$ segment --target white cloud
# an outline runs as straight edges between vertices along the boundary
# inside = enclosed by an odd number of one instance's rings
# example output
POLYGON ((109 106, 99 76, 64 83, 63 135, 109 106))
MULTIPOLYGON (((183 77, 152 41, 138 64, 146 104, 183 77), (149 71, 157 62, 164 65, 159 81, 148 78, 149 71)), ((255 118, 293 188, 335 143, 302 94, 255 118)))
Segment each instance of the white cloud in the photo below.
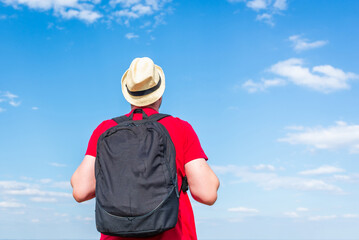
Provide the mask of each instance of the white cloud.
POLYGON ((27 205, 16 202, 8 201, 3 201, 1 202, 0 203, 0 207, 3 208, 19 208, 24 207, 27 205))
POLYGON ((59 26, 54 24, 55 23, 49 22, 47 26, 47 29, 54 29, 55 28, 59 30, 64 30, 64 27, 59 26))
POLYGON ((325 65, 315 66, 311 69, 304 67, 303 59, 292 58, 287 60, 279 62, 275 64, 270 67, 269 72, 270 72, 281 77, 287 78, 287 80, 297 85, 307 87, 321 92, 328 93, 339 90, 345 89, 349 89, 350 87, 347 80, 359 78, 356 74, 347 71, 347 73, 340 69, 332 67, 331 65, 325 65))
POLYGON ((312 42, 310 42, 308 41, 310 40, 301 38, 301 36, 297 35, 292 35, 294 36, 290 36, 289 39, 293 44, 294 50, 299 51, 297 52, 302 51, 317 48, 321 47, 327 44, 328 42, 329 41, 320 40, 312 42))
POLYGON ((308 220, 313 221, 318 221, 327 220, 331 220, 337 218, 337 216, 335 215, 330 215, 328 216, 313 216, 308 218, 308 220))
POLYGON ((243 219, 241 218, 227 218, 227 221, 231 223, 234 223, 243 222, 243 219))
POLYGON ((299 172, 299 174, 304 175, 312 175, 329 174, 334 173, 345 172, 345 170, 337 167, 325 165, 315 169, 307 170, 299 172))
POLYGON ((70 19, 75 18, 83 21, 88 23, 92 23, 103 16, 96 10, 94 10, 95 6, 99 2, 85 2, 78 0, 0 0, 2 2, 6 5, 12 6, 17 9, 21 6, 27 6, 28 8, 40 11, 48 11, 52 10, 55 16, 60 16, 65 19, 70 19))
POLYGON ((151 26, 151 22, 149 21, 146 22, 140 26, 141 29, 151 26))
POLYGON ((63 197, 72 197, 72 194, 65 192, 46 191, 35 188, 24 188, 26 189, 16 190, 6 190, 5 193, 11 195, 19 195, 42 196, 46 196, 63 197))
POLYGON ((300 212, 305 212, 310 210, 307 208, 302 207, 298 207, 296 210, 300 212))
POLYGON ((71 190, 72 188, 70 182, 71 181, 61 181, 57 182, 53 182, 51 185, 52 187, 62 189, 66 189, 71 190))
POLYGON ((297 218, 300 216, 295 212, 285 212, 283 213, 286 217, 287 216, 291 218, 297 218))
MULTIPOLYGON (((38 184, 28 183, 13 181, 0 181, 0 194, 4 195, 19 196, 23 196, 44 197, 52 197, 71 198, 72 194, 68 192, 64 192, 52 191, 42 190, 40 186, 38 184)), ((39 182, 42 184, 48 184, 49 182, 48 180, 42 181, 41 180, 37 182, 39 182)), ((51 186, 53 187, 57 186, 55 185, 56 186, 51 186)))
POLYGON ((18 107, 21 103, 22 102, 17 102, 13 100, 11 100, 10 99, 9 104, 14 107, 18 107))
MULTIPOLYGON (((0 0, 3 3, 16 9, 21 9, 21 6, 25 6, 30 9, 42 12, 51 12, 54 16, 63 18, 64 19, 77 19, 89 24, 96 22, 100 19, 104 19, 104 22, 112 21, 113 19, 124 18, 127 25, 130 19, 136 19, 145 16, 153 15, 154 16, 160 15, 166 11, 164 7, 170 0, 113 0, 109 1, 108 6, 101 3, 101 0, 91 0, 87 1, 77 0, 0 0)), ((52 28, 54 24, 51 24, 47 27, 52 28)))
POLYGON ((274 26, 273 18, 273 14, 265 13, 261 14, 258 14, 256 18, 256 20, 260 21, 264 21, 266 23, 271 26, 274 26))
POLYGON ((317 149, 330 149, 345 148, 354 153, 359 151, 356 147, 359 143, 359 125, 349 125, 345 122, 341 121, 337 121, 335 126, 330 126, 325 128, 321 127, 303 128, 303 130, 292 133, 287 133, 287 136, 277 140, 281 142, 286 142, 295 145, 299 144, 306 145, 313 147, 317 149))
POLYGON ((32 223, 36 223, 40 222, 40 220, 36 218, 37 219, 32 219, 31 221, 32 223))
POLYGON ((64 167, 68 166, 65 164, 53 162, 49 163, 49 165, 56 167, 64 167))
POLYGON ((13 181, 0 181, 0 190, 1 188, 4 189, 19 189, 26 188, 30 186, 30 184, 21 182, 13 181))
POLYGON ((150 6, 146 6, 141 4, 138 4, 134 6, 131 9, 132 11, 137 13, 139 16, 146 15, 151 15, 153 12, 151 7, 150 6))
MULTIPOLYGON (((155 23, 154 21, 153 27, 157 27, 159 25, 166 24, 165 20, 164 19, 165 14, 162 11, 161 13, 155 16, 154 19, 155 23)), ((149 29, 148 31, 149 33, 153 31, 149 29)))
POLYGON ((246 0, 226 0, 230 3, 235 3, 242 2, 246 2, 246 0))
POLYGON ((7 111, 6 110, 6 109, 0 107, 0 113, 3 112, 7 111))
POLYGON ((11 100, 12 99, 18 98, 18 96, 9 92, 8 90, 6 93, 5 91, 2 95, 2 96, 11 100))
POLYGON ((94 219, 91 217, 89 217, 77 216, 76 219, 82 221, 91 221, 94 219))
POLYGON ((66 213, 54 213, 54 216, 61 217, 66 217, 69 215, 66 213))
MULTIPOLYGON (((242 88, 246 89, 249 93, 253 93, 266 90, 271 87, 276 87, 283 86, 290 82, 296 85, 306 87, 320 92, 327 93, 350 88, 349 80, 359 78, 357 74, 349 72, 345 72, 342 70, 329 65, 323 65, 315 66, 311 69, 304 67, 304 63, 303 59, 292 58, 284 61, 281 61, 271 66, 267 71, 268 73, 276 75, 271 79, 262 79, 258 82, 251 80, 249 80, 242 84, 242 88)), ((236 89, 240 86, 237 85, 233 87, 236 89)), ((359 150, 359 144, 355 147, 359 150)))
POLYGON ((251 0, 246 3, 246 6, 254 10, 266 9, 267 7, 267 1, 265 0, 251 0))
POLYGON ((271 181, 267 183, 262 183, 262 184, 266 189, 285 188, 295 189, 305 191, 324 191, 336 193, 340 194, 344 193, 342 189, 334 185, 326 183, 326 182, 322 180, 312 179, 307 179, 291 177, 278 177, 274 179, 269 180, 271 181))
POLYGON ((338 181, 350 183, 358 183, 359 181, 359 173, 351 173, 353 174, 343 175, 336 175, 332 176, 332 177, 334 181, 338 181))
POLYGON ((259 170, 267 170, 274 171, 275 169, 275 167, 271 165, 267 164, 261 164, 254 166, 254 169, 259 170))
MULTIPOLYGON (((139 1, 135 0, 110 0, 110 4, 113 8, 115 10, 112 15, 122 22, 122 21, 127 25, 129 25, 130 21, 143 17, 148 16, 153 16, 155 22, 152 26, 148 25, 144 26, 153 28, 160 24, 164 23, 163 18, 166 12, 165 5, 171 1, 167 0, 143 0, 139 1), (119 11, 115 6, 119 4, 123 7, 119 11)), ((147 19, 145 23, 149 22, 147 19)))
POLYGON ((161 0, 163 1, 159 0, 145 0, 146 4, 150 6, 155 10, 159 10, 161 6, 162 5, 166 2, 172 1, 170 0, 161 0))
POLYGON ((259 210, 252 208, 241 207, 238 207, 234 208, 229 208, 228 211, 233 212, 251 213, 258 213, 259 211, 259 210))
POLYGON ((33 178, 25 176, 21 176, 20 179, 23 180, 28 181, 32 181, 33 179, 33 178))
POLYGON ((50 203, 57 202, 57 199, 56 198, 52 198, 38 197, 34 197, 29 199, 34 202, 46 203, 50 203))
POLYGON ((90 9, 71 9, 65 10, 67 9, 63 9, 59 11, 59 14, 65 19, 73 19, 73 18, 81 20, 88 23, 92 23, 96 21, 98 19, 102 17, 102 14, 99 13, 90 9))
MULTIPOLYGON (((18 96, 8 91, 4 92, 1 92, 0 90, 0 103, 5 102, 14 107, 18 107, 21 103, 20 101, 16 101, 17 98, 19 98, 18 96)), ((5 109, 1 108, 0 112, 6 111, 5 110, 5 109)))
POLYGON ((359 218, 359 214, 345 214, 341 216, 344 218, 359 218))
POLYGON ((251 80, 246 81, 242 86, 245 89, 250 93, 254 93, 260 91, 265 91, 267 88, 279 86, 283 86, 287 83, 284 80, 280 79, 261 79, 261 81, 259 82, 255 82, 251 80))
POLYGON ((274 8, 276 8, 280 10, 286 10, 287 8, 287 0, 276 0, 274 3, 274 8))
POLYGON ((351 179, 350 176, 346 175, 334 175, 334 179, 338 180, 342 180, 346 181, 351 179))
POLYGON ((257 12, 256 20, 262 21, 272 26, 274 26, 273 16, 282 12, 288 8, 287 0, 226 0, 231 3, 236 3, 240 2, 245 3, 246 7, 247 7, 257 12))
POLYGON ((139 36, 133 33, 128 33, 124 36, 128 39, 131 40, 132 39, 139 38, 139 36))
POLYGON ((114 6, 118 4, 122 4, 120 5, 126 8, 129 7, 131 7, 133 5, 138 3, 142 1, 140 0, 111 0, 110 3, 110 5, 114 6))
POLYGON ((213 166, 214 171, 218 174, 223 174, 232 175, 236 177, 241 183, 246 182, 251 182, 255 183, 260 187, 266 190, 271 190, 280 188, 287 189, 293 189, 303 191, 322 191, 329 192, 337 194, 342 194, 345 192, 339 187, 328 183, 323 180, 303 178, 299 177, 295 177, 281 176, 275 173, 265 173, 251 172, 249 167, 241 167, 233 165, 228 165, 226 166, 213 166))
POLYGON ((36 111, 37 110, 40 108, 36 107, 32 107, 31 109, 36 111))
POLYGON ((10 213, 18 215, 22 215, 25 214, 25 211, 13 211, 10 213))
POLYGON ((122 10, 118 11, 117 11, 113 14, 119 17, 122 17, 131 18, 135 19, 141 17, 138 14, 131 11, 127 9, 122 10))
POLYGON ((299 131, 304 129, 304 127, 302 126, 298 126, 292 125, 294 126, 288 126, 284 128, 287 130, 292 130, 299 131))
POLYGON ((52 179, 47 178, 45 179, 40 179, 39 182, 45 184, 49 183, 53 181, 52 179))

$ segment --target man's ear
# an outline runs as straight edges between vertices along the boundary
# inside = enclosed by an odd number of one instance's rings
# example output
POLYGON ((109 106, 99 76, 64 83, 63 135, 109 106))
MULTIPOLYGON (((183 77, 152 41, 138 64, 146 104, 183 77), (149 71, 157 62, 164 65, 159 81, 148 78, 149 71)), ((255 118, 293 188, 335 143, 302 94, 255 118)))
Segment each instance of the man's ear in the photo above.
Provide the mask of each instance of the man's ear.
POLYGON ((162 95, 159 100, 157 101, 159 101, 159 105, 158 108, 160 108, 162 104, 162 95))

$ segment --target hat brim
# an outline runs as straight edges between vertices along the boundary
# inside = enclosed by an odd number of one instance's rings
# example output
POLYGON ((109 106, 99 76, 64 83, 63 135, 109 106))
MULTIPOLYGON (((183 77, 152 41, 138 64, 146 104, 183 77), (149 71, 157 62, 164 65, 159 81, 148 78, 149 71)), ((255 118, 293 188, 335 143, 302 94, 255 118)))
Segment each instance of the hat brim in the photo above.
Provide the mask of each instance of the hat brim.
POLYGON ((126 71, 122 77, 121 84, 122 88, 122 92, 126 100, 131 104, 135 106, 139 106, 140 107, 149 105, 155 102, 162 97, 163 94, 165 89, 165 76, 163 71, 161 67, 155 65, 155 67, 161 79, 161 84, 159 88, 153 92, 149 94, 142 96, 131 96, 127 90, 126 83, 127 75, 129 70, 126 71))

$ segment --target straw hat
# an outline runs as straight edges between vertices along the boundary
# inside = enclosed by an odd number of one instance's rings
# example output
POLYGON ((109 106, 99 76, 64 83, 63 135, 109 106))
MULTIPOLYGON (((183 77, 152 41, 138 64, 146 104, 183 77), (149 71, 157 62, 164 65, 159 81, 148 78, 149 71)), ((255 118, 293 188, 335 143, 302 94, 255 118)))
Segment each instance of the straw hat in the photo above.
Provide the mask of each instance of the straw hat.
POLYGON ((163 95, 165 88, 165 76, 162 69, 154 63, 151 59, 147 57, 141 58, 135 58, 132 62, 128 70, 124 74, 121 81, 122 85, 122 92, 126 100, 133 105, 138 106, 144 106, 149 105, 155 102, 163 95))

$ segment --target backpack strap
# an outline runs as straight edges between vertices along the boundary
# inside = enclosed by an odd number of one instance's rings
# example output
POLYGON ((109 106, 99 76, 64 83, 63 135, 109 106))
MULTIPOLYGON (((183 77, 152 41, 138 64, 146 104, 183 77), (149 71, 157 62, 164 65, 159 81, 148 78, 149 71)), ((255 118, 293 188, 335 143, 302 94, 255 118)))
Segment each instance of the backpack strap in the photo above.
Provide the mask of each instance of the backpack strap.
POLYGON ((150 116, 149 115, 149 119, 154 121, 158 121, 166 117, 168 117, 172 115, 164 114, 158 113, 160 114, 154 114, 150 116))
MULTIPOLYGON (((164 114, 154 114, 148 117, 148 119, 150 119, 154 121, 158 121, 166 117, 170 116, 172 115, 164 114)), ((132 119, 130 118, 134 116, 133 115, 129 117, 128 117, 124 115, 125 116, 115 117, 117 118, 112 118, 112 120, 113 120, 118 124, 122 122, 128 121, 132 119)), ((139 111, 138 111, 139 113, 143 113, 139 111)), ((137 113, 137 111, 135 112, 137 113)), ((146 116, 145 118, 147 118, 146 116)))
POLYGON ((128 117, 124 115, 124 116, 117 117, 112 119, 113 120, 118 124, 122 122, 124 122, 130 120, 129 117, 128 117))
POLYGON ((133 120, 133 117, 135 113, 142 113, 142 119, 148 119, 148 115, 145 113, 143 109, 139 108, 138 108, 134 110, 133 111, 129 117, 130 120, 133 120))
MULTIPOLYGON (((189 187, 188 183, 187 176, 183 176, 182 179, 182 183, 180 189, 178 191, 178 196, 179 196, 181 192, 186 193, 188 191, 189 187)), ((154 121, 158 121, 166 117, 172 116, 167 114, 162 114, 158 113, 160 114, 154 114, 150 116, 149 115, 149 119, 154 121)))

